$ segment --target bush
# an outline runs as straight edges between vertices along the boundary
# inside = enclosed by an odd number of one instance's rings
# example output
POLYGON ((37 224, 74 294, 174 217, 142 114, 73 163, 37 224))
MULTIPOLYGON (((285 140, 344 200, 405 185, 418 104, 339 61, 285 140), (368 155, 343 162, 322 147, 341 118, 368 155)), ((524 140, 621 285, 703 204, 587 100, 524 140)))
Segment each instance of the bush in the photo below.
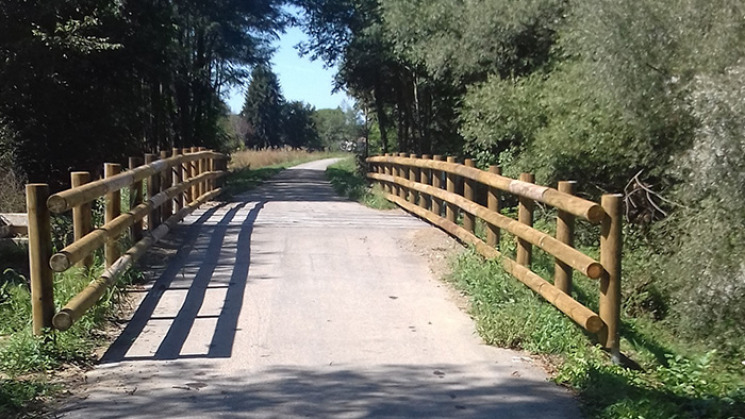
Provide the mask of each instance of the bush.
POLYGON ((745 95, 745 59, 722 74, 704 75, 696 77, 692 89, 692 112, 700 122, 693 148, 677 159, 676 174, 682 179, 675 196, 682 205, 662 228, 663 238, 672 243, 672 252, 666 259, 663 272, 674 300, 674 310, 681 322, 681 329, 690 331, 743 353, 745 330, 745 227, 745 140, 745 105, 742 100, 745 95))

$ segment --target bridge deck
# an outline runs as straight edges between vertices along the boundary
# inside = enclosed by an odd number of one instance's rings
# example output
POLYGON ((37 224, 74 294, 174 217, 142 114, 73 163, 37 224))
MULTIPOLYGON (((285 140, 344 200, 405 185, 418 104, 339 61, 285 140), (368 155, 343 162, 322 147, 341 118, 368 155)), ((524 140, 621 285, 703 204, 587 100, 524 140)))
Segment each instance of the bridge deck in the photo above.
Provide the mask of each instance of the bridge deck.
POLYGON ((69 403, 59 414, 68 418, 305 417, 414 417, 559 418, 580 416, 571 394, 547 381, 544 373, 521 354, 485 346, 475 333, 473 321, 455 305, 444 284, 432 278, 424 258, 400 246, 414 231, 431 227, 399 211, 375 211, 337 197, 324 179, 325 161, 300 166, 284 172, 260 188, 224 204, 208 206, 194 213, 174 234, 179 243, 178 252, 162 270, 125 329, 95 370, 89 373, 85 398, 69 403))

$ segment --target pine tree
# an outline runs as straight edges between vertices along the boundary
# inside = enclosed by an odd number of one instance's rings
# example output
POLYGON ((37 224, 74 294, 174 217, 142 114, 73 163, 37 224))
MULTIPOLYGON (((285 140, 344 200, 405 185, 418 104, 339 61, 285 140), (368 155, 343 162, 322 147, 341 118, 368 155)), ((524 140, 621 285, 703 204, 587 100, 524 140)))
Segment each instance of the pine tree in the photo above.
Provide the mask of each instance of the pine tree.
POLYGON ((248 87, 243 108, 241 114, 249 124, 250 128, 246 138, 246 145, 251 148, 277 148, 283 145, 282 119, 284 99, 282 95, 280 85, 277 77, 268 66, 261 65, 254 68, 251 74, 251 81, 248 87))

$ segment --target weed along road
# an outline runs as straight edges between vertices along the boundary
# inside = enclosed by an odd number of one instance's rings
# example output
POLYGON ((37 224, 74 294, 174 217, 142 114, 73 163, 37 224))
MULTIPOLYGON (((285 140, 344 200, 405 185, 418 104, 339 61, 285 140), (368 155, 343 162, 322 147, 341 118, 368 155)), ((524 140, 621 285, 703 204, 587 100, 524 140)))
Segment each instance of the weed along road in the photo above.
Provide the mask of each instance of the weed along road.
POLYGON ((338 197, 325 179, 324 170, 331 160, 309 163, 285 171, 261 187, 224 203, 211 203, 194 212, 174 233, 175 253, 159 271, 129 322, 95 369, 87 374, 87 385, 57 413, 64 418, 83 418, 346 417, 404 417, 573 418, 580 415, 572 394, 547 380, 545 373, 523 354, 483 345, 468 314, 458 307, 453 292, 429 271, 427 258, 404 244, 417 232, 433 227, 400 211, 376 211, 338 197))

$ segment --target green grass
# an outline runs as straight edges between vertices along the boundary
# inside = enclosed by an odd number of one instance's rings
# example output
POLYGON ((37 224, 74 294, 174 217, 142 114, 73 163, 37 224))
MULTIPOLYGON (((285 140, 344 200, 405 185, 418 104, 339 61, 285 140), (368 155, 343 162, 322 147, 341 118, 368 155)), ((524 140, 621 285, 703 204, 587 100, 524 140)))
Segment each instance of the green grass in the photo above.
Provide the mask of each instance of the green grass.
MULTIPOLYGON (((503 347, 523 349, 534 353, 555 355, 560 364, 555 381, 577 390, 587 416, 593 418, 736 418, 745 416, 745 390, 742 370, 732 370, 733 360, 723 359, 716 351, 708 351, 690 342, 682 342, 665 332, 664 325, 642 318, 625 318, 622 330, 622 350, 642 365, 642 370, 633 370, 613 365, 606 353, 595 344, 594 337, 587 334, 562 313, 501 269, 496 261, 486 261, 471 250, 455 261, 451 282, 470 297, 472 314, 476 318, 478 331, 487 343, 503 347)), ((575 278, 576 297, 592 308, 597 295, 597 282, 575 278)), ((532 266, 534 271, 547 273, 551 271, 546 258, 532 266)), ((505 237, 503 243, 508 244, 511 238, 505 237)))
MULTIPOLYGON (((554 381, 574 389, 582 402, 583 412, 589 418, 665 419, 670 418, 745 418, 745 372, 739 352, 715 351, 705 342, 697 342, 680 338, 663 322, 656 321, 652 313, 641 312, 634 318, 626 311, 622 316, 622 351, 640 366, 637 370, 611 364, 609 355, 597 344, 595 337, 588 334, 557 309, 503 270, 497 261, 486 261, 471 249, 454 261, 450 281, 470 299, 471 314, 476 319, 478 332, 488 344, 548 355, 558 368, 554 381)), ((365 192, 365 183, 355 172, 354 161, 346 160, 326 171, 339 190, 357 198, 365 192)), ((588 279, 575 272, 573 297, 597 313, 598 281, 588 279)), ((597 226, 577 224, 577 241, 588 246, 580 250, 597 260, 597 226)), ((554 258, 534 247, 531 269, 549 281, 553 274, 554 258)), ((515 258, 516 237, 502 231, 499 250, 507 257, 515 258)), ((534 225, 539 230, 553 234, 555 213, 546 212, 537 216, 534 225)), ((475 233, 484 240, 487 226, 477 219, 475 233)), ((502 213, 514 218, 515 208, 503 208, 502 213)), ((625 300, 624 311, 629 310, 635 302, 625 300)))
POLYGON ((383 191, 379 186, 369 187, 366 179, 359 175, 355 162, 354 157, 347 157, 332 165, 327 168, 326 173, 327 177, 338 194, 359 202, 369 207, 377 209, 391 209, 397 206, 384 198, 383 191))
MULTIPOLYGON (((106 341, 100 331, 118 311, 123 289, 139 277, 139 271, 131 269, 119 279, 91 309, 66 332, 47 332, 42 336, 34 336, 32 332, 31 315, 31 299, 27 274, 29 265, 15 254, 5 253, 3 257, 14 262, 0 273, 0 350, 0 417, 21 417, 38 412, 43 400, 54 395, 61 386, 48 383, 48 373, 69 364, 88 366, 94 362, 93 351, 106 341)), ((102 272, 102 249, 95 253, 95 265, 89 270, 74 268, 64 272, 54 274, 54 294, 56 311, 63 306, 102 272)), ((53 247, 58 250, 70 242, 71 225, 69 217, 53 217, 53 247)), ((101 218, 100 206, 97 201, 94 205, 94 218, 101 218)), ((125 239, 119 242, 122 249, 128 248, 131 243, 125 239)), ((128 197, 123 193, 123 208, 127 208, 128 197)))
POLYGON ((60 387, 40 380, 30 380, 4 379, 0 378, 0 417, 7 418, 30 416, 36 416, 35 413, 41 413, 43 404, 46 398, 54 395, 60 387))
MULTIPOLYGON (((0 325, 0 399, 0 417, 26 414, 29 407, 37 404, 32 401, 54 394, 59 387, 46 382, 46 373, 67 364, 90 366, 94 362, 93 353, 94 349, 104 343, 103 335, 98 332, 117 311, 122 289, 139 273, 132 271, 120 278, 116 287, 110 289, 101 300, 66 332, 49 332, 42 336, 33 336, 31 328, 31 308, 30 293, 26 279, 13 271, 6 271, 3 275, 0 293, 0 318, 4 319, 0 325)), ((100 273, 102 269, 99 265, 88 273, 77 267, 55 275, 55 305, 58 310, 100 273)))

